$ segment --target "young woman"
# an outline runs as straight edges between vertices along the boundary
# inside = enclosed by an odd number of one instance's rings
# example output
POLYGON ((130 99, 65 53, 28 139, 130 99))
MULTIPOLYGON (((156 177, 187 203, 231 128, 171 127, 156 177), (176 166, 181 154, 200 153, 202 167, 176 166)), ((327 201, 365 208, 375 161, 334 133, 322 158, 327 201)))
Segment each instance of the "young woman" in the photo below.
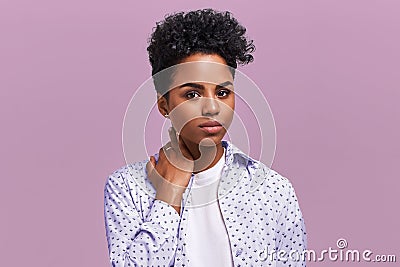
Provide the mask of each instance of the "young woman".
POLYGON ((306 266, 301 256, 306 246, 306 234, 302 216, 293 187, 287 179, 261 162, 248 156, 229 141, 222 140, 232 120, 235 107, 235 97, 233 82, 237 64, 247 64, 253 60, 254 44, 244 36, 246 30, 227 12, 219 12, 209 9, 173 14, 157 25, 151 37, 148 49, 155 87, 158 93, 158 109, 163 116, 171 120, 170 140, 158 153, 146 160, 122 167, 110 175, 105 186, 105 218, 110 260, 112 266, 306 266), (257 188, 252 188, 252 180, 261 178, 262 182, 257 188))

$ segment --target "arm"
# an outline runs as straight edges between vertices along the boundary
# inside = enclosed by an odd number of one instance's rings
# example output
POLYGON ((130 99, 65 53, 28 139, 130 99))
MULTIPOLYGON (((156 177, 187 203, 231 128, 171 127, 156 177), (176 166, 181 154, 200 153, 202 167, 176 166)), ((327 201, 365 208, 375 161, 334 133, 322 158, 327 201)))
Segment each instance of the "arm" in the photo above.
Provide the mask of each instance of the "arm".
POLYGON ((277 266, 294 266, 298 267, 307 265, 303 257, 303 252, 306 248, 307 243, 306 236, 306 231, 304 221, 294 189, 290 182, 285 178, 284 178, 287 182, 285 186, 287 190, 286 197, 286 202, 278 221, 278 229, 277 233, 278 251, 282 250, 286 252, 284 258, 287 258, 287 261, 277 261, 277 266))
POLYGON ((120 173, 115 173, 109 177, 105 186, 104 195, 104 212, 109 253, 111 265, 116 267, 131 266, 169 266, 175 252, 177 241, 177 234, 180 217, 173 207, 162 201, 156 199, 146 217, 142 218, 141 213, 139 209, 140 205, 134 205, 138 203, 131 198, 138 198, 136 190, 130 191, 120 173))

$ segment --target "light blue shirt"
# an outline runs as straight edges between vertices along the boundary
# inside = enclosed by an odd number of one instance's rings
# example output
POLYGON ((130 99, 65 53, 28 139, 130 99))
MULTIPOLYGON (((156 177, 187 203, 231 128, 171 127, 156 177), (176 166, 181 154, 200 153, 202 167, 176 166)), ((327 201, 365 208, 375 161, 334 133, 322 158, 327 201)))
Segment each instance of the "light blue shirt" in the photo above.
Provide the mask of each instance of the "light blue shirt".
MULTIPOLYGON (((226 150, 225 161, 218 188, 218 201, 228 234, 234 265, 239 266, 305 266, 304 253, 306 246, 306 235, 304 222, 294 189, 289 180, 259 161, 252 159, 229 141, 221 141, 226 150)), ((146 166, 148 159, 134 164, 129 164, 113 172, 108 178, 105 185, 104 214, 110 261, 112 266, 191 266, 186 253, 186 235, 188 210, 185 206, 190 205, 193 174, 183 195, 180 216, 172 206, 160 200, 155 199, 155 190, 147 177, 146 166)))

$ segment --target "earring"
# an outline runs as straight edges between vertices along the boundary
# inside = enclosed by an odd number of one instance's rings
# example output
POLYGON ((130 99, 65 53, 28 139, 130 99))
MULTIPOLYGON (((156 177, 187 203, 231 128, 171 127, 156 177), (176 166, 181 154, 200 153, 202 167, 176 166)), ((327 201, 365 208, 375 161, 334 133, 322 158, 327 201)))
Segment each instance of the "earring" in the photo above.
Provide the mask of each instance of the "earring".
POLYGON ((168 116, 170 115, 166 114, 163 116, 168 119, 170 117, 168 116))

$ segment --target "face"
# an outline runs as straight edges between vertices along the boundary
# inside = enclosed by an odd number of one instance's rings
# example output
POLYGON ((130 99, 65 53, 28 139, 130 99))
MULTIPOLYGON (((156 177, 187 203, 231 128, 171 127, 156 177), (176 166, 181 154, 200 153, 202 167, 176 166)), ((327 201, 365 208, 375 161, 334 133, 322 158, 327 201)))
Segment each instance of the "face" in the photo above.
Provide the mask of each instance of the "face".
POLYGON ((233 78, 229 68, 223 58, 218 55, 195 54, 186 58, 176 69, 169 95, 168 101, 162 96, 158 102, 159 109, 162 114, 169 114, 172 124, 183 140, 187 143, 199 144, 203 139, 208 138, 216 144, 220 143, 231 123, 233 118, 235 103, 235 98, 233 89, 233 78))

